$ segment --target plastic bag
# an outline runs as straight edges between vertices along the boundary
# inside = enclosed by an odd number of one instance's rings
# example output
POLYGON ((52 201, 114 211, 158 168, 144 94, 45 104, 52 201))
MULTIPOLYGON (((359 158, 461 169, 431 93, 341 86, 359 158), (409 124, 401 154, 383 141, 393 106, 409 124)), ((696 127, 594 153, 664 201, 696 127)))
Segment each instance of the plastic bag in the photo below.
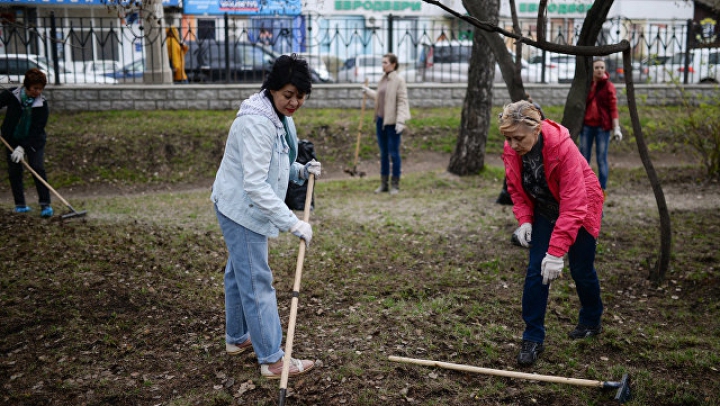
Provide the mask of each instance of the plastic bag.
MULTIPOLYGON (((292 182, 289 182, 285 202, 288 207, 292 210, 304 210, 305 203, 307 192, 307 181, 302 185, 298 185, 292 182)), ((296 162, 303 164, 305 164, 313 159, 317 159, 316 157, 313 143, 307 140, 302 140, 298 142, 298 154, 296 162)), ((314 192, 311 203, 311 209, 314 209, 314 192)))

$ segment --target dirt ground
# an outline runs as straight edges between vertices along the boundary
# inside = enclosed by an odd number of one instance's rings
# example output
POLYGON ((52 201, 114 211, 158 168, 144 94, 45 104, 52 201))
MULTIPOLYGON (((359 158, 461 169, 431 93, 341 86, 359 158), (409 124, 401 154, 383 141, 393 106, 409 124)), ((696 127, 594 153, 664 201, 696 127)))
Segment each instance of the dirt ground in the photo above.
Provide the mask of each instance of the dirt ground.
MULTIPOLYGON (((277 383, 259 379, 254 355, 225 356, 222 345, 224 323, 221 297, 221 268, 207 274, 188 272, 223 262, 222 236, 191 230, 136 223, 105 225, 86 220, 44 222, 34 217, 12 216, 8 186, 0 189, 0 232, 4 237, 0 294, 0 405, 17 406, 56 405, 264 405, 277 403, 277 383)), ((484 357, 483 342, 463 342, 462 334, 440 324, 438 311, 429 316, 393 315, 387 308, 374 314, 360 314, 357 292, 329 273, 323 283, 303 285, 303 325, 296 339, 297 353, 319 355, 318 371, 291 382, 289 405, 385 405, 406 404, 463 405, 611 405, 610 396, 579 390, 562 390, 541 386, 529 395, 528 384, 510 380, 492 380, 465 374, 418 368, 373 366, 372 360, 385 354, 403 355, 411 348, 452 358, 462 354, 464 363, 476 363, 484 357), (363 365, 363 371, 353 370, 351 365, 363 365), (482 387, 495 388, 485 396, 482 387), (304 328, 318 326, 311 334, 304 328)), ((602 352, 607 368, 594 372, 587 364, 569 365, 547 353, 545 368, 559 375, 600 374, 615 371, 613 367, 628 362, 623 347, 653 348, 652 338, 634 331, 632 319, 645 319, 650 326, 667 324, 668 315, 652 310, 662 308, 668 295, 680 295, 689 308, 708 311, 703 298, 718 298, 720 283, 715 277, 696 285, 690 276, 674 275, 671 288, 653 289, 639 272, 645 259, 638 259, 606 286, 613 296, 607 301, 612 327, 605 340, 575 348, 580 353, 602 352), (626 301, 639 304, 619 311, 626 301)), ((352 248, 341 247, 342 252, 318 260, 317 266, 362 269, 356 284, 382 273, 390 282, 371 286, 377 296, 399 301, 428 295, 431 279, 412 268, 387 270, 387 264, 376 258, 353 258, 352 248), (394 293, 395 286, 409 279, 416 284, 394 293)), ((697 210, 709 217, 695 220, 718 232, 720 189, 716 183, 692 182, 695 171, 676 170, 664 188, 671 211, 697 210)), ((654 405, 713 404, 716 384, 703 384, 703 371, 685 371, 678 367, 658 366, 647 361, 654 375, 645 381, 680 379, 678 391, 692 391, 693 399, 706 398, 707 404, 664 396, 654 405)), ((70 203, 87 197, 207 189, 212 179, 196 183, 142 187, 101 186, 60 190, 70 203)), ((608 209, 636 219, 643 216, 636 207, 653 207, 654 199, 646 184, 639 193, 634 190, 644 180, 639 178, 611 192, 608 209)), ((460 261, 454 247, 478 238, 472 231, 435 237, 448 248, 443 259, 430 252, 411 259, 418 267, 431 268, 444 261, 460 261)), ((404 159, 404 173, 438 172, 443 176, 450 156, 446 154, 418 152, 404 159)), ((522 263, 523 251, 494 243, 493 239, 505 238, 514 225, 508 220, 500 227, 492 227, 487 241, 478 241, 491 256, 507 250, 510 262, 522 263)), ((686 251, 682 234, 676 243, 680 262, 691 255, 694 261, 711 269, 718 261, 716 242, 686 251)), ((516 305, 519 281, 509 280, 494 285, 496 306, 516 305)), ((504 354, 493 368, 511 368, 501 360, 512 357, 517 347, 500 331, 492 350, 504 354)), ((673 154, 654 154, 656 168, 682 168, 692 158, 673 154)), ((613 168, 642 168, 637 154, 611 155, 611 178, 613 168)), ((549 314, 555 323, 572 323, 558 298, 549 314)), ((351 177, 340 167, 327 166, 320 182, 351 177)), ((514 321, 498 319, 486 323, 486 330, 518 329, 514 321)), ((290 279, 278 280, 279 302, 289 303, 290 279)), ((361 162, 357 168, 369 177, 379 176, 376 162, 361 162)), ((489 204, 484 215, 509 218, 508 209, 489 204)), ((607 235, 607 250, 627 242, 627 236, 607 235)), ((501 166, 499 157, 488 156, 486 164, 501 166)), ((397 240, 399 245, 411 250, 413 242, 397 240)), ((473 319, 462 310, 451 317, 473 319)), ((280 305, 285 324, 289 306, 280 305)), ((62 211, 61 203, 55 198, 55 210, 62 211)), ((34 202, 34 191, 28 190, 28 200, 34 202)), ((360 227, 347 232, 361 233, 367 231, 360 227)), ((280 258, 291 263, 291 254, 280 258)), ((483 301, 480 296, 467 301, 483 301)))

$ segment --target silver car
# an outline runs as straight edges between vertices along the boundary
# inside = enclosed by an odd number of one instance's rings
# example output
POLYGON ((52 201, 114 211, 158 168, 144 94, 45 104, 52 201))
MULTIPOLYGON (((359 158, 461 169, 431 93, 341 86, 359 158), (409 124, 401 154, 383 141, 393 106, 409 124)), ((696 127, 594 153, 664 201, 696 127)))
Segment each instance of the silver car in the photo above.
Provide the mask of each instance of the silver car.
MULTIPOLYGON (((465 83, 468 79, 468 73, 469 61, 472 50, 472 41, 458 41, 440 41, 433 44, 423 44, 415 70, 418 76, 417 82, 436 82, 465 83)), ((558 83, 557 72, 551 69, 546 69, 544 81, 542 75, 542 68, 541 64, 533 65, 521 58, 521 77, 524 83, 558 83)), ((495 67, 495 82, 500 83, 504 81, 498 63, 495 67)), ((515 59, 515 54, 510 52, 511 56, 515 59)))
MULTIPOLYGON (((5 54, 0 56, 0 83, 22 83, 24 79, 24 75, 27 70, 33 68, 41 69, 47 76, 48 84, 55 84, 55 70, 49 67, 44 57, 38 55, 26 54, 5 54)), ((67 69, 63 64, 59 63, 59 82, 62 84, 117 84, 118 80, 106 76, 86 74, 79 72, 73 72, 67 69)))
POLYGON ((377 83, 382 77, 384 73, 382 69, 382 55, 367 54, 363 54, 352 57, 346 60, 338 72, 337 79, 338 82, 348 82, 363 83, 367 77, 369 83, 377 83))

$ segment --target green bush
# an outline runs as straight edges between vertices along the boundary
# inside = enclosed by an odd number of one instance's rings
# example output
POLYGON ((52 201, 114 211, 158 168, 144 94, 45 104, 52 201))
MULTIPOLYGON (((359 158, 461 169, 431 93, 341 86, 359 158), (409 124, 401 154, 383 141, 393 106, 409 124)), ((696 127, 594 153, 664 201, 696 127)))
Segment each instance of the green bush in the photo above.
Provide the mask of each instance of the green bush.
POLYGON ((669 126, 673 134, 685 144, 689 146, 698 157, 705 168, 709 177, 720 177, 720 115, 718 115, 718 106, 720 102, 720 96, 714 96, 712 100, 705 101, 693 106, 686 99, 687 114, 679 114, 671 117, 669 126))

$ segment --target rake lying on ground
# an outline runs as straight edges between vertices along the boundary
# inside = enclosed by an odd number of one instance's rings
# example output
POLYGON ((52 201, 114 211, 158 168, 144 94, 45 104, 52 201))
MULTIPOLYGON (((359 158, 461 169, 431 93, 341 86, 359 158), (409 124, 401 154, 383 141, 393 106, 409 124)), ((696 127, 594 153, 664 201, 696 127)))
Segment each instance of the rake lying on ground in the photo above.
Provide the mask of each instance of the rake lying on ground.
POLYGON ((428 366, 433 366, 448 369, 491 375, 540 381, 558 383, 562 383, 580 386, 597 387, 604 389, 617 389, 615 400, 622 404, 631 399, 629 375, 625 374, 620 382, 590 380, 560 377, 494 369, 476 367, 467 365, 444 362, 418 359, 394 356, 390 356, 389 361, 409 363, 428 366))

